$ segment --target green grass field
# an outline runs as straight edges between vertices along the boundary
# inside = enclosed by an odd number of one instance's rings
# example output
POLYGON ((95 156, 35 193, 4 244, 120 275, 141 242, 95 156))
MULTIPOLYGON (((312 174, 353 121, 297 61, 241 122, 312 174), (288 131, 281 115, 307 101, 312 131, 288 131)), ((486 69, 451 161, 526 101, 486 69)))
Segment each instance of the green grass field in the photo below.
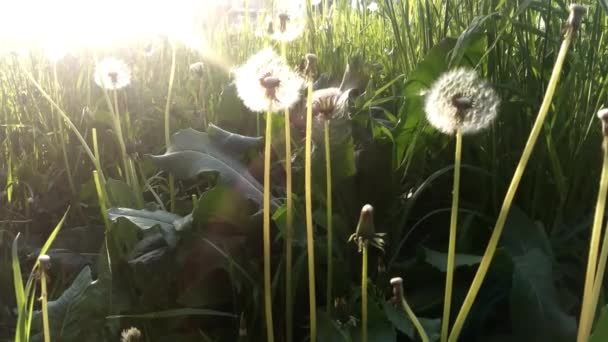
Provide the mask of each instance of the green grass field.
MULTIPOLYGON (((302 86, 300 101, 290 108, 291 173, 286 173, 285 112, 279 110, 266 130, 268 114, 249 111, 234 84, 237 68, 266 46, 281 54, 283 44, 268 37, 268 14, 277 31, 279 11, 252 9, 208 11, 191 35, 147 37, 100 48, 79 47, 54 56, 38 46, 25 52, 0 49, 0 341, 44 341, 37 258, 41 251, 51 256, 48 286, 50 336, 52 341, 120 341, 122 331, 134 326, 141 331, 141 341, 269 341, 265 308, 263 240, 270 247, 273 329, 276 341, 421 341, 411 317, 394 301, 390 278, 403 277, 404 296, 431 341, 440 341, 452 196, 455 139, 436 130, 425 118, 425 97, 434 82, 446 71, 465 66, 487 80, 501 99, 498 117, 488 129, 463 139, 450 327, 456 318, 487 245, 507 190, 540 108, 564 37, 568 31, 569 2, 558 0, 383 0, 355 5, 346 0, 322 1, 319 5, 304 4, 298 19, 305 27, 299 37, 285 44, 286 63, 302 77, 307 52, 318 56, 313 89, 350 85, 344 117, 330 120, 329 143, 324 140, 323 120, 316 116, 312 125, 311 186, 314 245, 307 243, 306 156, 307 88, 302 86), (357 228, 362 206, 373 204, 375 233, 383 233, 384 250, 371 246, 363 258, 349 238, 357 228), (96 84, 96 67, 106 56, 123 60, 130 72, 130 84, 112 91, 96 84), (317 339, 310 339, 308 246, 314 249, 317 339), (264 204, 264 134, 272 135, 269 206, 264 204), (331 149, 331 226, 328 230, 326 156, 331 149), (286 179, 292 179, 293 207, 287 205, 286 179), (270 215, 270 239, 264 238, 264 214, 270 215), (293 302, 286 301, 286 281, 293 285, 293 302), (362 284, 366 295, 367 313, 362 315, 362 284), (369 271, 362 283, 362 260, 369 271), (293 248, 293 255, 286 255, 287 244, 293 248), (332 279, 326 276, 331 259, 332 279), (191 70, 198 61, 204 67, 191 70)), ((607 0, 581 0, 588 9, 570 47, 537 142, 521 180, 492 263, 457 341, 575 341, 579 324, 591 232, 602 168, 602 125, 595 114, 606 105, 608 86, 607 0)), ((600 277, 596 321, 589 341, 608 340, 608 308, 600 277)))

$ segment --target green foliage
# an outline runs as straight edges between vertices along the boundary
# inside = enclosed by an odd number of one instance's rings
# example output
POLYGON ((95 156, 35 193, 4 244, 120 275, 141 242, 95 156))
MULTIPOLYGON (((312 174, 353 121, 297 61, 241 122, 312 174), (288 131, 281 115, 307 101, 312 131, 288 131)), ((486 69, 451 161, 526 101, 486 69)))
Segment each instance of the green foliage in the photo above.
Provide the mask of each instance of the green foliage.
MULTIPOLYGON (((124 138, 139 186, 129 185, 104 95, 93 82, 94 51, 76 52, 54 64, 36 50, 19 65, 15 56, 0 57, 0 256, 0 288, 15 288, 0 295, 0 339, 41 339, 34 277, 23 276, 40 252, 51 255, 50 319, 54 340, 118 341, 121 329, 137 326, 149 341, 237 341, 240 314, 244 315, 249 341, 262 341, 265 334, 261 303, 261 151, 264 116, 248 112, 240 100, 227 71, 262 47, 276 44, 254 34, 259 23, 252 17, 251 26, 237 32, 228 18, 205 34, 212 50, 202 55, 177 44, 177 70, 170 109, 171 144, 164 146, 163 121, 170 67, 170 45, 162 40, 151 53, 137 45, 95 53, 121 56, 132 68, 133 83, 118 94, 124 138), (24 75, 26 69, 69 117, 92 149, 92 129, 96 129, 101 167, 111 208, 107 213, 112 226, 104 233, 91 173, 95 166, 55 109, 24 75), (204 59, 203 78, 189 76, 188 64, 204 59), (65 218, 71 229, 56 228, 68 204, 73 208, 65 218), (169 193, 169 175, 175 176, 175 203, 169 193), (57 67, 59 88, 55 88, 52 68, 57 67)), ((348 0, 335 0, 332 12, 310 9, 306 34, 288 45, 287 60, 296 67, 304 53, 315 52, 319 58, 317 87, 338 86, 346 72, 345 83, 357 85, 347 109, 348 119, 330 122, 333 177, 335 298, 327 298, 318 290, 319 341, 358 341, 360 337, 360 258, 346 240, 354 232, 362 204, 374 205, 376 231, 386 234, 386 252, 372 251, 369 260, 369 332, 371 341, 414 341, 418 338, 406 315, 390 303, 389 276, 404 276, 407 298, 433 341, 438 338, 444 281, 453 148, 451 140, 434 132, 424 119, 424 93, 442 73, 458 65, 474 68, 491 82, 502 97, 501 116, 489 131, 465 139, 453 309, 459 308, 488 237, 499 206, 541 100, 558 48, 568 3, 545 0, 378 1, 379 12, 352 9, 348 0)), ((588 231, 599 171, 600 137, 594 113, 606 102, 607 45, 605 37, 608 2, 581 1, 591 7, 565 66, 548 121, 525 174, 489 274, 462 332, 463 341, 571 341, 576 328, 587 249, 588 231)), ((294 180, 294 240, 295 335, 298 341, 307 340, 307 303, 303 206, 303 109, 300 103, 291 112, 294 180)), ((276 334, 282 334, 285 211, 284 162, 284 118, 273 116, 272 202, 273 208, 272 247, 273 287, 276 334)), ((318 288, 325 287, 326 247, 324 156, 321 125, 315 125, 313 157, 313 195, 318 288)), ((607 308, 601 310, 591 341, 605 341, 607 308)))

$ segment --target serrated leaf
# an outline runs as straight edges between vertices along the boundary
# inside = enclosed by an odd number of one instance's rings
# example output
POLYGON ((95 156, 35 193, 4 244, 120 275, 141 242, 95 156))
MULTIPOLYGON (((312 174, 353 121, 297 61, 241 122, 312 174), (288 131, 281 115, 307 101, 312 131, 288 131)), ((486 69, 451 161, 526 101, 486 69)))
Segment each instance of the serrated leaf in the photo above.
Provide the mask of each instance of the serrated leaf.
POLYGON ((247 151, 261 146, 263 139, 262 137, 251 137, 230 132, 212 124, 209 124, 207 131, 208 136, 213 144, 217 146, 226 152, 231 153, 241 154, 247 151))
MULTIPOLYGON (((424 261, 437 269, 442 272, 446 272, 447 268, 447 254, 435 251, 427 248, 423 248, 422 250, 424 261)), ((472 266, 478 264, 481 260, 481 256, 467 254, 463 254, 455 253, 455 268, 463 266, 472 266)))
MULTIPOLYGON (((260 204, 263 198, 263 187, 249 172, 245 166, 229 155, 216 147, 211 143, 207 134, 191 129, 185 129, 174 134, 166 153, 162 155, 148 156, 158 167, 180 179, 192 179, 203 173, 210 172, 218 172, 223 183, 234 186, 247 197, 260 204)), ((274 209, 279 205, 275 201, 271 201, 274 209)))
POLYGON ((109 208, 108 213, 110 220, 114 221, 121 217, 127 219, 135 224, 142 229, 148 229, 158 225, 164 228, 175 228, 175 222, 183 219, 182 217, 169 212, 158 210, 154 211, 125 208, 109 208))

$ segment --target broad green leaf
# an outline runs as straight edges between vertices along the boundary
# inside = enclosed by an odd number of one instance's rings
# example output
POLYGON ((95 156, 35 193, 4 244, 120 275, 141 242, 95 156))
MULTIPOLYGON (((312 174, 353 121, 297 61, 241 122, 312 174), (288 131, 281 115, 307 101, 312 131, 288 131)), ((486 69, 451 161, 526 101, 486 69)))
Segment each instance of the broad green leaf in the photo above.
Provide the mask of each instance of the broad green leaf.
MULTIPOLYGON (((447 268, 447 254, 435 251, 427 248, 422 248, 422 256, 425 262, 431 265, 437 269, 442 272, 446 272, 447 268)), ((456 253, 455 258, 455 268, 463 266, 472 266, 478 264, 481 260, 481 256, 466 254, 460 254, 456 253)))
MULTIPOLYGON (((108 303, 104 289, 101 282, 97 281, 93 281, 90 268, 87 265, 74 280, 70 287, 64 291, 60 297, 56 300, 49 302, 48 307, 50 326, 52 339, 58 341, 105 341, 107 337, 105 334, 105 317, 107 314, 107 307, 108 303)), ((33 341, 41 341, 41 312, 36 312, 33 321, 32 326, 39 334, 31 337, 33 341)))
POLYGON ((113 221, 120 217, 125 218, 132 222, 142 229, 148 229, 158 225, 164 228, 174 228, 176 220, 177 221, 183 218, 182 217, 168 212, 159 210, 153 211, 132 209, 128 208, 110 208, 108 211, 109 218, 113 221))
MULTIPOLYGON (((380 304, 374 298, 369 298, 368 315, 368 341, 381 342, 392 342, 396 341, 397 336, 395 327, 393 325, 388 319, 380 304)), ((353 337, 353 341, 357 342, 361 341, 361 330, 359 325, 356 330, 356 332, 353 337)))
POLYGON ((599 317, 595 324, 595 328, 588 342, 603 342, 608 341, 608 304, 602 308, 602 309, 599 317))
MULTIPOLYGON (((229 155, 221 151, 209 142, 208 134, 189 129, 185 129, 175 133, 172 137, 171 144, 164 155, 148 156, 158 167, 180 179, 192 179, 203 173, 210 172, 219 172, 221 181, 235 187, 246 196, 257 203, 262 203, 263 195, 262 185, 250 174, 245 166, 229 155)), ((277 208, 277 203, 273 202, 273 207, 277 208)))
POLYGON ((207 129, 207 133, 212 143, 228 153, 241 154, 262 145, 263 139, 262 137, 254 137, 246 136, 230 132, 210 123, 207 129))
POLYGON ((232 228, 241 229, 246 228, 249 218, 247 205, 249 204, 230 188, 219 185, 202 194, 192 214, 193 222, 196 227, 205 227, 210 224, 216 223, 229 224, 232 228))
POLYGON ((553 282, 552 261, 540 248, 533 248, 520 255, 513 257, 514 269, 510 302, 510 308, 512 328, 517 337, 522 341, 574 341, 576 333, 576 320, 562 309, 558 300, 558 294, 553 282))
POLYGON ((173 317, 188 316, 210 316, 225 317, 236 318, 236 315, 215 310, 207 309, 185 308, 175 309, 161 311, 142 314, 120 315, 116 315, 108 316, 107 319, 128 318, 138 318, 153 319, 173 317))
POLYGON ((343 328, 333 319, 324 311, 318 311, 317 317, 318 321, 318 337, 319 341, 346 342, 352 342, 349 331, 343 328))
MULTIPOLYGON (((406 335, 412 340, 418 340, 420 335, 403 309, 399 306, 396 306, 388 302, 382 302, 383 309, 386 316, 396 329, 406 335)), ((419 318, 421 323, 431 342, 439 340, 440 336, 441 323, 440 319, 419 318)))
POLYGON ((108 179, 106 182, 106 186, 107 192, 111 205, 118 207, 135 208, 137 207, 137 203, 133 189, 123 182, 118 180, 112 179, 108 179))
POLYGON ((461 60, 465 54, 465 53, 474 40, 482 38, 479 34, 483 29, 486 22, 491 19, 497 15, 497 13, 491 13, 489 14, 475 17, 465 31, 463 31, 457 40, 453 49, 450 54, 449 66, 452 67, 459 65, 461 60))

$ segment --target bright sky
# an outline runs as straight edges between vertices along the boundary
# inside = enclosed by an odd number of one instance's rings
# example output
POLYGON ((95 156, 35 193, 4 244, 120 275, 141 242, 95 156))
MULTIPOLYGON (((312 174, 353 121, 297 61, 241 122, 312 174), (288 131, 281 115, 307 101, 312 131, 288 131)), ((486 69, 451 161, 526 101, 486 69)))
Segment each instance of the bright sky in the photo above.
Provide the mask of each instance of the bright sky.
POLYGON ((193 37, 182 37, 195 35, 205 17, 211 15, 212 9, 228 0, 0 0, 2 7, 0 14, 0 48, 10 49, 16 46, 26 46, 66 48, 116 45, 133 39, 160 33, 187 39, 193 37))

